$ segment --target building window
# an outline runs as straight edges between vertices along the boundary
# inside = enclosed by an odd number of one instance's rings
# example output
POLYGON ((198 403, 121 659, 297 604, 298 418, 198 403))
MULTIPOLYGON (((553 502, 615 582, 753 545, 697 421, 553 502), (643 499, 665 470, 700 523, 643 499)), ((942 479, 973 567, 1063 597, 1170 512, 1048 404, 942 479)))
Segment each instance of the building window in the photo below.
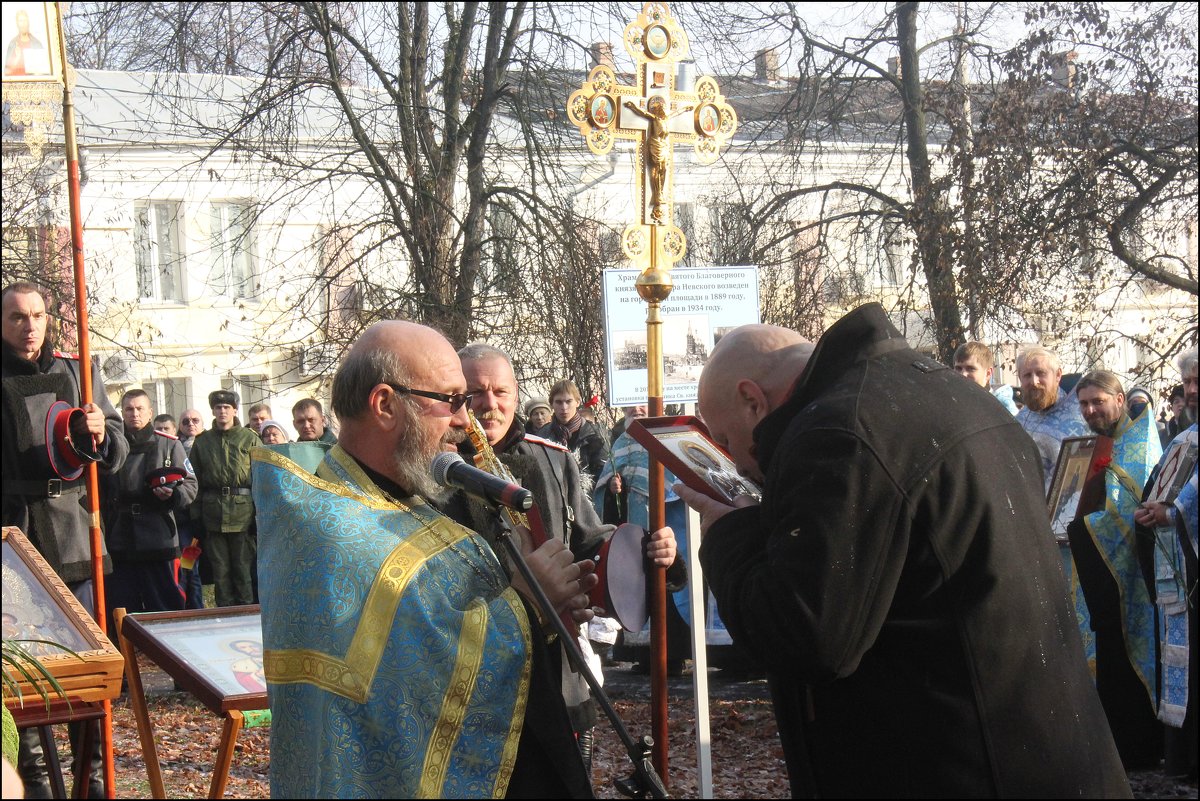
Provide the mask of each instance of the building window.
POLYGON ((239 418, 244 426, 247 420, 241 410, 248 409, 255 404, 267 402, 270 395, 267 376, 261 375, 232 375, 222 379, 222 389, 234 392, 238 394, 241 405, 239 412, 239 418))
MULTIPOLYGON (((683 234, 688 245, 683 258, 675 266, 683 268, 690 268, 695 266, 692 243, 695 242, 695 211, 694 204, 689 202, 685 203, 675 203, 673 221, 683 234)), ((623 255, 620 250, 620 240, 618 234, 617 241, 617 251, 610 257, 615 261, 620 259, 623 255)))
POLYGON ((755 253, 756 245, 754 233, 751 226, 749 209, 745 204, 735 203, 719 203, 709 207, 709 251, 707 255, 711 264, 722 266, 750 265, 756 263, 755 253))
POLYGON ((139 297, 143 302, 160 303, 183 303, 183 261, 179 245, 179 203, 172 201, 154 201, 135 205, 134 220, 135 252, 139 297))
POLYGON ((255 270, 255 211, 251 206, 235 203, 213 203, 211 207, 210 226, 210 245, 213 261, 210 277, 210 285, 213 291, 224 296, 234 298, 247 298, 256 295, 255 270))
POLYGON ((4 228, 2 241, 3 265, 6 284, 12 276, 19 276, 23 279, 27 276, 38 276, 43 262, 39 246, 38 228, 14 226, 4 228))
POLYGON ((517 218, 509 208, 502 206, 493 206, 490 212, 491 242, 490 240, 491 263, 489 272, 486 261, 480 272, 480 288, 483 293, 492 292, 507 294, 516 290, 521 285, 521 266, 523 254, 522 244, 525 233, 522 229, 517 218))
POLYGON ((884 218, 880 229, 883 257, 880 263, 880 283, 886 286, 899 286, 903 281, 911 259, 911 252, 906 236, 907 232, 903 224, 884 218))
POLYGON ((155 414, 170 414, 178 420, 183 411, 190 407, 188 402, 190 387, 190 379, 184 378, 163 378, 141 383, 143 390, 149 395, 155 414))

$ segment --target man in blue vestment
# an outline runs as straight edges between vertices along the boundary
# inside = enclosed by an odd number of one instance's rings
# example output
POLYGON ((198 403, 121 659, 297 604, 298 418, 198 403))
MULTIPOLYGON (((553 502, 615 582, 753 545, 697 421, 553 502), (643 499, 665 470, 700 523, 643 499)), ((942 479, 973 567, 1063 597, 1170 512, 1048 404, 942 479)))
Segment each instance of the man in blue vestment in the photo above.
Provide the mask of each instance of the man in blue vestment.
MULTIPOLYGON (((1196 628, 1198 489, 1198 428, 1195 421, 1169 441, 1150 484, 1148 497, 1135 514, 1135 522, 1152 530, 1154 583, 1160 650, 1158 678, 1158 719, 1164 723, 1165 767, 1167 774, 1185 776, 1194 782, 1197 774, 1197 712, 1195 698, 1197 683, 1196 628)), ((1179 359, 1185 405, 1191 419, 1196 421, 1200 387, 1197 351, 1194 347, 1179 359)))
POLYGON ((1161 454, 1161 445, 1152 415, 1142 414, 1132 420, 1126 412, 1123 388, 1116 375, 1102 369, 1088 372, 1074 388, 1082 415, 1093 433, 1113 439, 1111 460, 1088 479, 1103 487, 1103 499, 1098 508, 1091 508, 1067 526, 1073 564, 1072 581, 1086 600, 1087 617, 1080 616, 1081 633, 1086 637, 1094 634, 1095 654, 1093 669, 1097 687, 1117 748, 1127 769, 1156 767, 1161 756, 1161 727, 1154 715, 1155 658, 1154 608, 1140 564, 1133 535, 1135 511, 1141 500, 1143 488, 1161 454))
POLYGON ((1062 371, 1058 356, 1045 348, 1033 347, 1018 355, 1016 365, 1021 387, 1024 406, 1017 415, 1017 420, 1034 441, 1042 457, 1044 488, 1048 491, 1052 480, 1062 441, 1067 438, 1088 435, 1088 428, 1081 414, 1073 392, 1063 392, 1060 387, 1062 371))
MULTIPOLYGON (((455 349, 434 329, 390 320, 371 327, 349 353, 333 381, 333 409, 343 424, 338 446, 304 443, 256 449, 253 486, 258 513, 264 664, 273 716, 270 781, 274 797, 585 797, 591 794, 556 681, 546 662, 546 638, 523 581, 509 577, 484 539, 446 517, 434 506, 448 494, 430 478, 429 463, 440 450, 453 450, 466 428, 466 384, 455 349)), ((523 546, 531 568, 559 613, 570 608, 581 623, 591 618, 586 593, 597 579, 555 538, 534 551, 523 546)))

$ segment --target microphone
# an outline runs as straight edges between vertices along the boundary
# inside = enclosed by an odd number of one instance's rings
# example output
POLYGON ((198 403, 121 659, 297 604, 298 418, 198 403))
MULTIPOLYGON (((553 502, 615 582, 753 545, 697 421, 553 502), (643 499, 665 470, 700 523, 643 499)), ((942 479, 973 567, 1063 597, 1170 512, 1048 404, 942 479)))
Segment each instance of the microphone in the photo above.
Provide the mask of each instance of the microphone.
POLYGON ((431 464, 431 473, 435 482, 442 486, 455 487, 486 501, 519 511, 527 511, 533 506, 533 498, 532 493, 516 484, 508 482, 485 471, 469 465, 456 453, 445 451, 437 454, 431 464))

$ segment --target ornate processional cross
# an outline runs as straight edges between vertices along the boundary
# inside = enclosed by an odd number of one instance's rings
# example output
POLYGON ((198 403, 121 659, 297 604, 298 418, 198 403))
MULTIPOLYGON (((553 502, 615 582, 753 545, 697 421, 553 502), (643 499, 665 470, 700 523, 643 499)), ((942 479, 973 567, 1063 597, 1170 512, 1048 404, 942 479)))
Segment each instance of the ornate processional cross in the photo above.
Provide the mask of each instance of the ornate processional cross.
MULTIPOLYGON (((593 154, 609 154, 618 138, 636 141, 636 163, 639 176, 635 204, 639 217, 626 227, 621 240, 622 252, 641 272, 635 284, 638 293, 647 303, 647 402, 651 416, 663 415, 662 305, 672 290, 670 269, 686 252, 685 234, 672 223, 673 194, 672 153, 675 143, 692 143, 699 163, 712 163, 737 128, 737 117, 711 77, 702 77, 687 91, 676 89, 677 65, 689 56, 688 39, 663 2, 646 2, 636 20, 626 27, 623 38, 625 49, 637 65, 637 87, 618 84, 613 67, 602 65, 593 68, 581 88, 570 95, 567 106, 569 119, 578 127, 593 154)), ((666 696, 666 607, 665 570, 659 567, 648 574, 651 624, 651 691, 654 765, 665 783, 668 778, 668 734, 666 696)), ((649 482, 649 529, 654 531, 665 525, 664 470, 651 456, 649 482)), ((706 757, 701 754, 702 776, 706 757)))
POLYGON ((593 68, 581 88, 570 95, 567 106, 569 118, 579 128, 593 154, 608 154, 619 138, 637 142, 636 162, 642 179, 638 183, 636 208, 640 209, 639 219, 627 226, 621 239, 623 252, 637 267, 667 270, 686 253, 686 240, 681 230, 672 224, 672 153, 675 143, 693 143, 698 162, 706 164, 716 161, 721 145, 731 138, 737 126, 737 117, 710 76, 698 79, 692 91, 676 90, 677 65, 689 57, 688 39, 663 2, 646 3, 636 20, 625 28, 623 40, 626 51, 637 63, 637 87, 618 84, 613 68, 603 65, 593 68))

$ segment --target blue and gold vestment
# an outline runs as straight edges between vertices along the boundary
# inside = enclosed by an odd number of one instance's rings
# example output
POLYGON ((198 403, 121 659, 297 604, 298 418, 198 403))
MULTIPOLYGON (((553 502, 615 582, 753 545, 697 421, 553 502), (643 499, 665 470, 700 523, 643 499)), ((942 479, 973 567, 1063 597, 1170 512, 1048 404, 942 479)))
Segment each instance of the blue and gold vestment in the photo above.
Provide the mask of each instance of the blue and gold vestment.
MULTIPOLYGON (((1145 688, 1147 700, 1153 707, 1155 694, 1155 664, 1157 657, 1155 634, 1155 610, 1141 570, 1135 540, 1133 515, 1141 501, 1142 491, 1162 453, 1161 445, 1152 414, 1143 413, 1134 420, 1123 414, 1113 433, 1114 442, 1111 461, 1104 470, 1104 508, 1083 517, 1087 531, 1116 584, 1120 600, 1120 618, 1125 648, 1130 664, 1145 688)), ((1091 624, 1080 618, 1081 629, 1091 624)), ((1079 578, 1076 574, 1072 581, 1078 584, 1079 578)))
POLYGON ((415 497, 395 500, 377 487, 345 451, 334 445, 314 474, 267 447, 254 451, 253 490, 258 516, 260 583, 265 667, 272 715, 270 782, 273 797, 503 797, 512 774, 529 688, 530 629, 524 608, 486 542, 415 497))

